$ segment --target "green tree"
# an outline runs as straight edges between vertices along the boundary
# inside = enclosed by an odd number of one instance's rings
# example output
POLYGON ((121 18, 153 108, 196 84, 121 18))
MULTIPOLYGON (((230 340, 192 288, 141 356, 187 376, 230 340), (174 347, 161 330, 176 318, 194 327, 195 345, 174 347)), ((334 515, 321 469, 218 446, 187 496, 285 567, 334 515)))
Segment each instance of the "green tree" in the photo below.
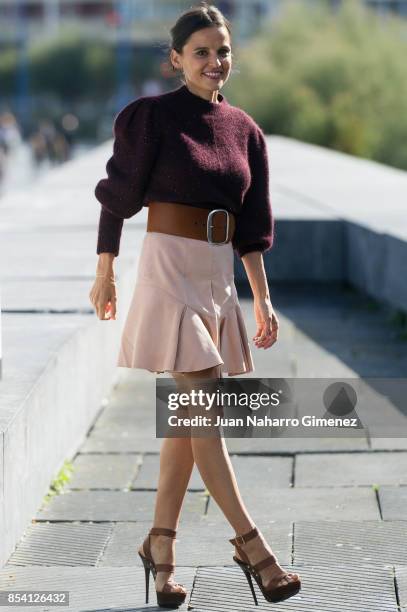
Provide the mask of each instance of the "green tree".
POLYGON ((252 114, 266 132, 285 135, 407 169, 407 149, 405 145, 407 134, 407 62, 407 22, 394 17, 384 19, 355 0, 345 0, 337 11, 332 12, 328 4, 322 0, 313 4, 287 0, 278 18, 265 22, 258 36, 239 53, 238 70, 242 78, 231 78, 228 84, 228 95, 232 101, 252 114))
POLYGON ((31 89, 35 93, 43 93, 47 92, 71 100, 109 91, 114 88, 115 73, 114 66, 114 48, 101 41, 86 41, 73 33, 69 33, 57 39, 39 43, 29 51, 29 56, 31 89))

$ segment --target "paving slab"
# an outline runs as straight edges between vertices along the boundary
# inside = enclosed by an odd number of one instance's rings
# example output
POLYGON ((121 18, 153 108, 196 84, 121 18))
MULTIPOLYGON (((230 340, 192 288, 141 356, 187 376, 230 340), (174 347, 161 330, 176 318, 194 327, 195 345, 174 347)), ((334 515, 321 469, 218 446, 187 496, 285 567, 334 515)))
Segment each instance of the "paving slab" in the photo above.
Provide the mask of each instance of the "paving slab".
POLYGON ((366 566, 335 565, 331 566, 319 565, 306 566, 298 564, 290 565, 288 570, 301 574, 302 588, 298 594, 283 602, 270 604, 262 596, 257 584, 255 582, 255 590, 259 605, 255 606, 246 578, 239 567, 201 567, 197 568, 195 581, 190 603, 194 611, 205 612, 248 612, 258 610, 308 612, 397 612, 397 605, 394 590, 393 573, 391 568, 377 568, 366 566))
POLYGON ((340 342, 332 342, 316 348, 309 345, 302 347, 296 354, 296 370, 295 375, 300 378, 310 377, 319 378, 325 377, 329 378, 380 377, 401 377, 406 373, 407 359, 398 353, 393 353, 389 356, 381 355, 380 352, 374 353, 371 348, 363 353, 353 354, 350 348, 344 348, 340 342))
POLYGON ((320 564, 331 566, 341 563, 355 566, 368 564, 382 566, 407 565, 407 531, 405 522, 401 521, 331 521, 327 522, 297 521, 294 526, 294 562, 307 565, 320 564))
MULTIPOLYGON (((140 567, 77 567, 73 568, 49 567, 8 568, 0 571, 0 591, 5 590, 50 590, 58 592, 68 591, 70 595, 70 605, 62 607, 66 612, 103 611, 113 610, 117 612, 141 612, 153 609, 158 610, 153 582, 150 578, 150 603, 145 605, 145 572, 140 562, 140 567)), ((184 585, 191 593, 195 572, 194 568, 184 567, 176 567, 177 580, 184 585)), ((1 609, 7 612, 15 611, 22 612, 32 611, 32 606, 6 606, 1 609)), ((49 604, 44 606, 36 605, 34 609, 40 612, 49 612, 50 608, 49 604)), ((180 610, 187 610, 189 596, 186 600, 180 610)))
MULTIPOLYGON (((291 288, 275 283, 273 287, 273 301, 278 313, 281 325, 278 343, 269 351, 254 351, 256 366, 259 364, 261 375, 270 376, 276 361, 278 365, 281 356, 290 361, 290 368, 285 375, 301 377, 320 376, 326 377, 383 376, 404 376, 406 369, 406 344, 399 336, 399 329, 389 321, 387 308, 378 304, 373 304, 370 298, 354 291, 347 292, 339 287, 330 291, 328 287, 319 288, 314 285, 301 289, 300 283, 291 288), (342 334, 338 340, 337 331, 339 325, 342 334), (383 347, 383 336, 386 336, 386 347, 383 347)), ((252 314, 249 298, 245 312, 246 320, 252 322, 252 314)))
POLYGON ((118 382, 109 398, 109 401, 105 410, 101 415, 100 422, 103 423, 104 417, 109 415, 110 411, 114 414, 129 410, 129 413, 137 414, 142 413, 148 414, 152 406, 155 407, 155 399, 156 377, 155 375, 146 371, 135 368, 121 368, 118 369, 118 382))
POLYGON ((368 486, 375 484, 394 485, 407 484, 407 453, 393 453, 371 452, 369 453, 344 453, 309 455, 297 455, 295 469, 295 487, 302 487, 353 486, 358 485, 368 486))
POLYGON ((149 437, 129 436, 128 432, 124 431, 122 436, 111 437, 98 435, 88 436, 80 448, 81 454, 88 453, 146 453, 151 452, 156 453, 160 451, 162 440, 153 436, 149 437))
POLYGON ((298 453, 318 453, 330 451, 335 452, 342 450, 350 451, 369 450, 369 445, 367 437, 365 436, 358 438, 337 438, 333 437, 325 438, 304 438, 286 437, 264 438, 225 438, 226 445, 230 453, 248 454, 258 456, 262 454, 273 455, 292 455, 298 453))
MULTIPOLYGON (((283 309, 289 318, 295 322, 304 320, 308 316, 317 314, 320 319, 331 314, 342 316, 350 315, 350 313, 365 313, 369 316, 374 308, 378 308, 377 304, 372 304, 372 298, 353 287, 333 279, 323 283, 300 280, 293 283, 275 282, 272 286, 274 299, 283 309)), ((250 288, 241 288, 249 298, 251 294, 250 288)))
MULTIPOLYGON (((281 347, 277 349, 271 354, 264 350, 262 355, 259 354, 260 348, 256 353, 256 347, 251 344, 251 350, 255 367, 254 371, 247 374, 244 378, 261 378, 274 377, 279 378, 296 376, 296 359, 294 351, 292 354, 287 352, 281 347)), ((252 334, 253 336, 255 332, 254 329, 252 334)))
POLYGON ((154 416, 138 423, 136 417, 132 424, 125 425, 112 423, 101 426, 99 424, 95 424, 88 437, 91 440, 100 438, 103 439, 120 439, 136 439, 156 436, 156 426, 154 416))
POLYGON ((142 458, 142 454, 107 454, 98 455, 78 454, 72 463, 74 471, 71 478, 64 488, 68 489, 125 489, 130 487, 132 481, 140 468, 142 458))
MULTIPOLYGON (((152 521, 154 509, 155 492, 143 491, 119 491, 98 490, 94 491, 68 491, 64 494, 53 497, 51 501, 40 509, 36 516, 36 520, 49 521, 152 521)), ((188 492, 185 497, 183 508, 184 519, 188 516, 192 521, 196 515, 204 513, 207 499, 204 494, 198 492, 194 493, 188 492)))
POLYGON ((378 493, 383 520, 392 521, 403 520, 407 520, 407 487, 402 486, 398 487, 386 486, 380 486, 378 493))
POLYGON ((156 376, 151 373, 138 369, 126 368, 118 368, 117 371, 116 383, 114 387, 112 387, 112 393, 109 397, 109 401, 108 406, 112 405, 116 405, 120 408, 122 404, 122 398, 120 401, 116 401, 116 397, 124 398, 130 393, 138 392, 141 388, 144 391, 151 388, 153 393, 155 389, 155 382, 156 376))
MULTIPOLYGON (((122 388, 122 382, 115 388, 109 398, 108 404, 99 416, 95 425, 97 429, 101 429, 112 426, 114 427, 137 428, 141 429, 147 426, 154 426, 155 422, 155 405, 156 401, 155 386, 155 381, 148 379, 130 388, 122 388)), ((122 371, 128 368, 117 368, 122 371)))
POLYGON ((231 459, 240 489, 244 494, 245 490, 249 494, 253 489, 260 490, 264 487, 282 488, 291 486, 292 481, 293 459, 290 457, 271 457, 257 456, 231 455, 231 459))
MULTIPOLYGON (((256 487, 266 486, 279 487, 290 486, 293 461, 292 458, 284 457, 253 457, 232 455, 231 460, 238 482, 241 483, 241 489, 243 492, 246 485, 249 491, 256 487)), ((143 462, 132 484, 132 489, 156 489, 157 485, 159 470, 159 455, 144 455, 143 462)), ((194 465, 188 490, 205 490, 206 487, 200 475, 198 468, 194 465)))
POLYGON ((143 370, 118 367, 116 370, 118 382, 110 394, 106 405, 95 423, 95 430, 100 433, 106 430, 112 429, 112 435, 119 427, 136 431, 145 429, 148 433, 155 431, 155 406, 156 402, 155 383, 154 376, 148 377, 143 370), (133 378, 133 385, 126 385, 122 372, 131 372, 139 372, 138 376, 133 378), (140 375, 140 373, 144 375, 143 379, 140 375))
MULTIPOLYGON (((252 491, 251 495, 243 496, 243 500, 249 512, 255 521, 262 524, 267 523, 272 519, 277 521, 286 519, 294 521, 303 520, 321 521, 344 520, 369 520, 381 519, 374 490, 370 488, 343 488, 339 487, 325 488, 312 488, 264 488, 260 491, 252 491)), ((221 512, 214 499, 210 496, 207 512, 208 516, 214 516, 221 512)))
POLYGON ((334 347, 328 347, 320 345, 314 345, 308 342, 300 348, 296 346, 295 351, 295 372, 294 376, 300 378, 352 378, 357 376, 357 371, 343 361, 343 358, 335 354, 334 347))
POLYGON ((36 523, 29 526, 14 552, 8 560, 7 565, 18 566, 44 565, 49 566, 95 566, 112 534, 114 525, 110 523, 97 524, 47 523, 36 523))
POLYGON ((338 341, 338 324, 341 331, 340 336, 345 342, 353 347, 363 347, 367 343, 372 344, 376 343, 384 349, 396 346, 403 349, 405 342, 400 339, 398 329, 388 321, 384 320, 385 312, 379 305, 376 312, 358 311, 354 309, 346 309, 328 311, 324 309, 323 318, 320 312, 311 305, 301 311, 290 309, 284 311, 286 316, 290 313, 297 317, 301 313, 301 317, 297 322, 297 332, 299 337, 311 337, 319 342, 324 343, 328 341, 338 341))
MULTIPOLYGON (((141 465, 136 475, 133 479, 130 487, 135 490, 157 490, 159 473, 160 454, 150 454, 143 456, 141 465)), ((188 487, 188 491, 204 491, 206 487, 201 477, 196 465, 194 465, 188 487)))
POLYGON ((103 435, 104 430, 112 430, 113 433, 120 428, 136 432, 149 430, 155 433, 155 406, 151 401, 151 406, 142 407, 138 404, 134 405, 114 406, 109 406, 105 408, 96 423, 94 432, 103 435))
MULTIPOLYGON (((193 523, 182 524, 182 516, 177 533, 176 550, 176 566, 199 566, 226 565, 233 563, 232 558, 235 549, 228 540, 236 535, 226 520, 212 520, 205 517, 200 517, 193 523)), ((98 566, 124 566, 137 565, 140 561, 136 551, 147 535, 150 526, 134 523, 117 523, 101 558, 98 562, 98 566)), ((265 527, 262 531, 267 540, 272 543, 273 552, 277 555, 280 563, 287 564, 291 562, 292 539, 292 524, 286 521, 282 521, 265 527)))

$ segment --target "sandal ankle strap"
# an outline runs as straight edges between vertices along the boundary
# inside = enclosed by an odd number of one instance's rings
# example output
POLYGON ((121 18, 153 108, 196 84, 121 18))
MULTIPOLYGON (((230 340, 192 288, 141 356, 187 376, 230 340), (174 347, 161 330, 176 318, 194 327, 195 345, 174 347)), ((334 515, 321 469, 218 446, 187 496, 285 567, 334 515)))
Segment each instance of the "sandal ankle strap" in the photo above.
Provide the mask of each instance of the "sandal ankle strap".
POLYGON ((271 554, 261 561, 252 566, 254 570, 258 572, 271 565, 276 564, 277 560, 274 554, 271 554))
POLYGON ((257 536, 259 533, 257 528, 256 525, 253 529, 246 533, 242 535, 239 535, 234 538, 228 540, 234 545, 238 547, 257 536))
POLYGON ((176 531, 171 529, 165 528, 154 527, 150 529, 149 534, 150 535, 163 535, 174 538, 176 537, 176 531))

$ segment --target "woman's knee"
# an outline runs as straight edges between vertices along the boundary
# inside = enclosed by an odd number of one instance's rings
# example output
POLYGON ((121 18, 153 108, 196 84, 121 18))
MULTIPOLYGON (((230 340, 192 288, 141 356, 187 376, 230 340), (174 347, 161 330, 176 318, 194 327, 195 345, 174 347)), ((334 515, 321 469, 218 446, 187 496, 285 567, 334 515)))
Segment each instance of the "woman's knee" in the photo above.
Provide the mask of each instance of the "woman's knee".
POLYGON ((179 390, 189 394, 203 392, 203 396, 196 395, 194 399, 188 404, 183 406, 185 413, 191 421, 190 434, 191 438, 211 438, 215 439, 221 437, 218 421, 218 417, 223 417, 223 412, 222 407, 215 404, 209 410, 208 405, 207 394, 216 392, 216 380, 221 377, 221 370, 220 366, 214 366, 209 368, 197 371, 177 373, 172 373, 179 390))
POLYGON ((224 439, 219 430, 216 433, 213 429, 210 433, 206 432, 191 436, 191 446, 193 453, 200 452, 206 457, 217 456, 212 454, 223 448, 226 448, 224 439))
POLYGON ((206 369, 196 371, 177 373, 173 373, 173 375, 176 380, 181 380, 186 382, 191 381, 195 379, 206 379, 211 380, 221 378, 221 374, 222 374, 220 366, 213 366, 206 369))

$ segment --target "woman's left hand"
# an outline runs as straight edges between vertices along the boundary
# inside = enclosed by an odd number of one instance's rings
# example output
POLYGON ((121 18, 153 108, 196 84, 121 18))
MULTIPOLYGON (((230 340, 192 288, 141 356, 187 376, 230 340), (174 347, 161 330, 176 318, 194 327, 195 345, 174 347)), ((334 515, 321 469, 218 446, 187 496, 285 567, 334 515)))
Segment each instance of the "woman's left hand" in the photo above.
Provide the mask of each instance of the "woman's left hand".
POLYGON ((257 328, 256 334, 253 338, 257 348, 262 348, 266 349, 272 346, 278 339, 278 334, 279 322, 269 298, 254 298, 254 312, 257 328))

